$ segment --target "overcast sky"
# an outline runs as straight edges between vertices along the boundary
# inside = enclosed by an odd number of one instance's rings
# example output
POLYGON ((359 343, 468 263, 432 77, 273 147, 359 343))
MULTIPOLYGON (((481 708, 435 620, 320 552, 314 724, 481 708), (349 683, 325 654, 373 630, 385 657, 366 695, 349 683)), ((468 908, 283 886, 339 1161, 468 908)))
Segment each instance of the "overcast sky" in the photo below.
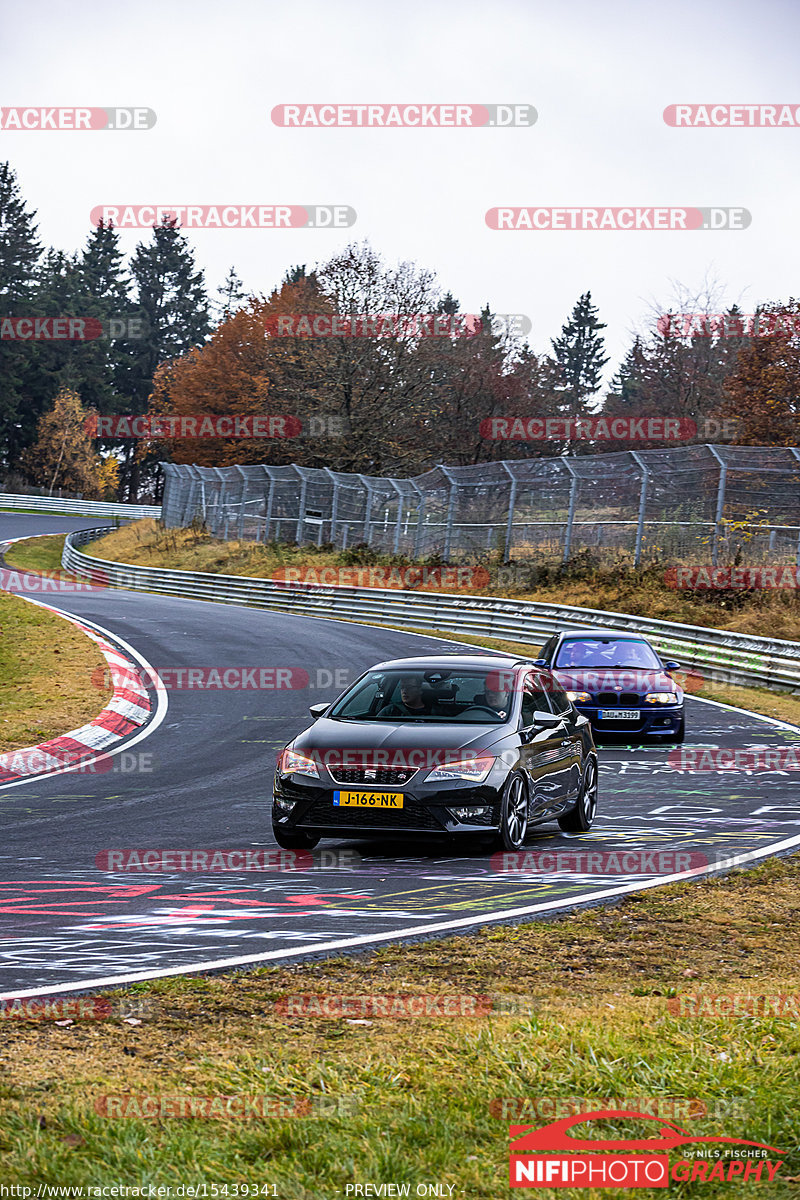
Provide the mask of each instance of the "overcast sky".
MULTIPOLYGON (((138 132, 0 131, 0 158, 11 161, 45 243, 71 252, 84 246, 91 211, 97 204, 348 204, 358 219, 350 230, 201 230, 188 233, 212 293, 233 264, 249 291, 269 292, 292 264, 321 262, 349 241, 367 238, 388 261, 407 259, 434 270, 468 313, 488 302, 495 311, 530 315, 532 347, 547 351, 579 294, 589 288, 604 320, 612 371, 636 329, 646 326, 653 303, 668 304, 676 281, 695 292, 711 277, 749 312, 758 301, 798 295, 798 128, 677 129, 666 126, 661 113, 671 103, 799 103, 800 5, 794 0, 573 1, 562 5, 536 0, 377 3, 253 0, 137 0, 136 4, 77 6, 39 0, 26 6, 1 0, 0 74, 2 106, 138 105, 156 110, 156 127, 138 132), (503 205, 743 206, 753 215, 749 229, 729 232, 492 231, 484 222, 487 209, 503 205), (534 127, 502 129, 286 129, 272 124, 275 104, 302 103, 528 103, 539 111, 534 127)), ((125 231, 121 242, 128 253, 149 231, 125 231)))

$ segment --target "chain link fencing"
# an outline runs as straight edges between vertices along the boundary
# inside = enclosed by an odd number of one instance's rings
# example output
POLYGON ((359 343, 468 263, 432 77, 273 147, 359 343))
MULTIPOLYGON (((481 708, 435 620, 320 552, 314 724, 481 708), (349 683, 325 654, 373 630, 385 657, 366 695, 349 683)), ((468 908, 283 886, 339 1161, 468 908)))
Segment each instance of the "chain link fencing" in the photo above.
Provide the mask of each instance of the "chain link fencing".
POLYGON ((467 466, 439 466, 412 479, 369 476, 301 466, 250 465, 215 468, 166 464, 162 519, 167 527, 184 527, 200 520, 215 538, 351 547, 362 542, 378 551, 419 560, 437 556, 448 562, 501 557, 503 561, 532 559, 566 561, 585 550, 608 559, 627 554, 635 563, 657 560, 754 565, 800 562, 800 448, 705 445, 676 448, 493 462, 467 466))

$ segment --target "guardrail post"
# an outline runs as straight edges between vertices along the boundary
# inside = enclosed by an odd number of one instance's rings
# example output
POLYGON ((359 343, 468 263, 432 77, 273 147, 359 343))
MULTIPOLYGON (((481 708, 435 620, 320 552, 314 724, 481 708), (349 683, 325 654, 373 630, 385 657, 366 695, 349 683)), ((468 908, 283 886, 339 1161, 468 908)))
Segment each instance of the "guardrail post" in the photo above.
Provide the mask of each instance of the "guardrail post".
POLYGON ((565 530, 562 563, 566 563, 570 556, 572 532, 577 499, 578 477, 576 472, 569 462, 565 459, 562 464, 571 476, 571 482, 567 523, 565 530))
POLYGON ((727 470, 727 467, 713 445, 709 443, 707 447, 713 455, 719 465, 720 469, 712 549, 712 565, 716 566, 718 557, 718 544, 722 519, 724 510, 727 470))
POLYGON ((641 470, 642 474, 638 517, 634 558, 634 565, 638 566, 640 562, 643 534, 649 476, 649 470, 637 452, 631 451, 631 455, 641 470))
POLYGON ((511 468, 506 460, 504 460, 500 463, 510 477, 511 481, 503 558, 503 562, 508 562, 510 558, 511 547, 513 532, 513 521, 516 501, 518 482, 516 475, 511 468))

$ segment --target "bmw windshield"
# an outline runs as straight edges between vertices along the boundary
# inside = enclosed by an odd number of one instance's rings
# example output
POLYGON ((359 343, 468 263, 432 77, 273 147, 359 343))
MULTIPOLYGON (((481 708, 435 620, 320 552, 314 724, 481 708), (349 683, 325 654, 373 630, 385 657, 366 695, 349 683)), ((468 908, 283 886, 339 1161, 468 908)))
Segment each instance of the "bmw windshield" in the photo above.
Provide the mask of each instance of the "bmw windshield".
POLYGON ((649 671, 661 671, 661 665, 656 654, 646 641, 637 639, 591 638, 565 640, 559 649, 555 665, 558 670, 571 670, 595 668, 633 668, 649 671))

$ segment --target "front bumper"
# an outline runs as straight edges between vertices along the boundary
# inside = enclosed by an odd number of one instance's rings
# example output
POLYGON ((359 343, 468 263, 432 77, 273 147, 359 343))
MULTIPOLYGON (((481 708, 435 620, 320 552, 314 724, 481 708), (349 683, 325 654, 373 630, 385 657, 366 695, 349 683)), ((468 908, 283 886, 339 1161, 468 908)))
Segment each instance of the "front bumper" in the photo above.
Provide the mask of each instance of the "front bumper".
POLYGON ((677 734, 684 719, 684 705, 638 705, 638 716, 635 720, 614 718, 602 718, 599 714, 603 711, 613 711, 613 706, 607 706, 576 703, 576 710, 589 718, 593 733, 602 735, 609 734, 626 734, 641 737, 669 737, 677 734))
POLYGON ((331 836, 375 835, 386 836, 455 836, 493 833, 499 829, 500 819, 501 791, 489 781, 480 786, 466 781, 461 786, 456 782, 444 789, 435 785, 397 786, 348 785, 375 792, 403 792, 403 809, 339 808, 333 802, 334 791, 346 790, 348 786, 296 775, 286 777, 276 776, 273 788, 272 820, 275 827, 285 830, 331 836), (479 807, 489 811, 469 818, 456 818, 449 809, 461 807, 479 807))

